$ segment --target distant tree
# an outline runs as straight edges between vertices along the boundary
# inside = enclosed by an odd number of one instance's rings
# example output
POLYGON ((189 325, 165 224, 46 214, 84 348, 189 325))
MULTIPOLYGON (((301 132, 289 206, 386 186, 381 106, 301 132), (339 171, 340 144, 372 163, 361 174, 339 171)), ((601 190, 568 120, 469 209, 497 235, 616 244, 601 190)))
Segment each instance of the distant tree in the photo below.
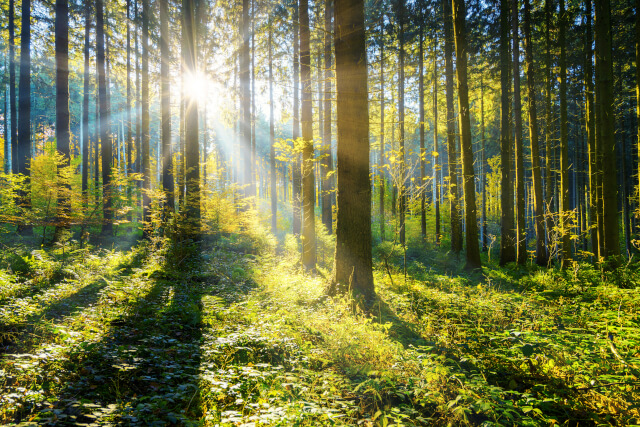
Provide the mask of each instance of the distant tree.
POLYGON ((275 146, 274 101, 274 96, 273 85, 274 81, 273 72, 273 20, 270 16, 268 26, 268 68, 269 90, 269 142, 270 182, 271 210, 271 226, 273 234, 277 232, 277 204, 278 199, 277 188, 277 176, 276 163, 275 146))
POLYGON ((371 244, 371 190, 369 174, 369 131, 367 65, 364 19, 364 0, 335 0, 335 49, 337 92, 337 141, 338 147, 337 170, 337 209, 335 262, 331 284, 328 291, 330 295, 350 290, 355 294, 364 298, 366 304, 371 304, 375 297, 372 269, 371 244))

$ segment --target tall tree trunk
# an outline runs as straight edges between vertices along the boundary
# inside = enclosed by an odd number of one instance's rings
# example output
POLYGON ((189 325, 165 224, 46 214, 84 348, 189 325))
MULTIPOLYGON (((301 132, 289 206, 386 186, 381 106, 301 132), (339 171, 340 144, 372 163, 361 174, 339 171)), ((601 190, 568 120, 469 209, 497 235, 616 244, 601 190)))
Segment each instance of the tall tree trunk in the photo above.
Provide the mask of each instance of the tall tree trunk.
POLYGON ((102 163, 103 217, 104 222, 102 232, 106 235, 112 234, 112 223, 113 213, 111 207, 111 198, 110 191, 112 155, 112 145, 110 139, 110 112, 108 106, 107 91, 105 51, 104 16, 104 11, 103 0, 96 0, 96 32, 97 54, 98 85, 100 113, 100 132, 102 163))
POLYGON ((145 230, 145 235, 151 231, 149 222, 150 220, 150 205, 151 201, 149 192, 151 188, 150 144, 150 118, 149 79, 149 23, 151 11, 149 9, 149 0, 142 0, 142 55, 141 62, 142 72, 141 103, 142 107, 141 116, 141 139, 142 161, 143 187, 143 218, 145 230))
POLYGON ((302 261, 307 271, 315 271, 316 255, 315 212, 315 194, 314 171, 313 123, 312 108, 310 54, 310 38, 309 21, 308 0, 300 0, 299 6, 300 26, 300 57, 302 92, 301 113, 302 137, 303 141, 302 160, 303 223, 302 228, 302 242, 303 246, 302 261))
MULTIPOLYGON (((126 117, 127 123, 126 146, 126 166, 127 176, 130 177, 133 172, 132 157, 133 146, 132 123, 132 119, 131 110, 132 106, 131 69, 131 32, 130 28, 131 24, 131 17, 130 13, 131 5, 131 0, 126 0, 127 44, 126 84, 126 117)), ((130 183, 127 186, 127 199, 130 206, 133 206, 132 189, 130 183)), ((128 217, 129 221, 133 219, 133 214, 130 210, 128 217)))
POLYGON ((90 34, 91 12, 91 3, 86 3, 84 7, 85 19, 84 60, 83 89, 82 142, 82 187, 83 206, 86 211, 88 208, 88 191, 89 165, 90 140, 89 135, 89 101, 90 79, 90 34))
MULTIPOLYGON (((640 0, 636 0, 635 5, 635 15, 636 19, 635 24, 635 43, 636 75, 636 83, 635 87, 636 91, 636 116, 637 136, 638 166, 640 170, 640 0)), ((640 171, 638 174, 638 184, 637 193, 640 201, 640 171)), ((590 7, 590 1, 588 0, 590 7)))
POLYGON ((541 266, 546 265, 547 261, 547 256, 545 242, 544 205, 543 198, 538 135, 538 127, 537 112, 535 100, 535 74, 533 60, 533 52, 531 28, 531 13, 530 0, 524 0, 524 21, 525 43, 525 61, 526 61, 528 109, 529 113, 529 132, 532 162, 532 170, 534 209, 534 218, 536 234, 536 263, 541 266))
POLYGON ((161 33, 160 37, 161 57, 161 107, 162 149, 162 185, 166 198, 166 204, 167 208, 170 212, 174 210, 174 184, 172 171, 171 128, 171 113, 170 109, 171 105, 170 92, 170 66, 171 56, 169 38, 169 31, 168 0, 160 0, 160 29, 161 33))
POLYGON ((551 30, 551 16, 552 0, 545 0, 545 71, 545 205, 547 245, 547 250, 550 257, 553 252, 555 243, 553 237, 553 233, 554 222, 553 218, 554 206, 553 165, 553 126, 551 96, 552 86, 551 40, 550 32, 551 30))
POLYGON ((433 138, 434 142, 433 157, 434 183, 435 228, 435 239, 436 245, 440 246, 440 187, 439 182, 440 172, 439 155, 438 132, 438 62, 436 44, 437 46, 437 32, 435 32, 433 44, 434 65, 433 82, 433 115, 434 129, 433 138))
POLYGON ((14 39, 15 25, 15 5, 14 0, 9 0, 9 21, 8 25, 9 37, 9 109, 11 120, 10 128, 11 152, 11 158, 12 162, 11 167, 12 173, 17 174, 18 173, 18 160, 19 156, 18 147, 18 121, 16 107, 16 93, 15 58, 15 43, 14 39))
POLYGON ((335 261, 332 282, 329 290, 330 294, 351 289, 357 298, 362 297, 367 305, 371 304, 375 297, 372 269, 371 246, 371 190, 369 174, 369 131, 367 69, 364 17, 364 0, 338 0, 335 6, 335 50, 336 56, 338 159, 337 164, 338 184, 335 261))
POLYGON ((560 166, 561 192, 560 219, 562 242, 562 255, 561 264, 562 268, 566 268, 569 264, 572 258, 572 252, 569 222, 571 214, 569 195, 569 175, 568 130, 567 99, 567 78, 566 55, 566 33, 567 19, 565 7, 565 0, 560 0, 560 18, 559 29, 560 51, 560 122, 561 126, 560 149, 560 166))
POLYGON ((453 44, 452 11, 450 0, 442 0, 444 15, 445 59, 446 89, 447 121, 447 149, 448 155, 450 216, 451 222, 451 238, 452 250, 456 253, 461 252, 463 247, 462 226, 460 215, 460 207, 458 183, 457 168, 457 159, 455 135, 454 100, 453 44))
POLYGON ((277 177, 275 153, 274 101, 273 84, 273 22, 271 17, 269 18, 268 37, 268 67, 269 89, 269 124, 270 146, 270 179, 271 213, 271 227, 274 235, 277 231, 277 177))
POLYGON ((56 0, 55 9, 55 49, 56 71, 56 144, 58 152, 63 156, 62 161, 58 166, 58 202, 57 211, 58 223, 56 227, 56 240, 61 229, 68 226, 70 211, 70 182, 64 182, 64 169, 70 166, 70 123, 69 100, 69 40, 68 35, 69 31, 68 18, 69 13, 68 0, 56 0))
MULTIPOLYGON (((18 173, 27 176, 27 186, 30 180, 31 138, 30 119, 31 121, 31 62, 30 27, 31 7, 30 0, 22 0, 22 18, 21 41, 19 88, 19 95, 18 138, 18 173)), ((24 209, 31 210, 31 203, 30 190, 21 195, 21 204, 24 209)), ((21 233, 29 234, 33 228, 29 224, 20 226, 21 233)))
MULTIPOLYGON (((193 239, 198 239, 201 230, 200 207, 201 200, 200 191, 200 174, 199 159, 200 161, 198 134, 199 128, 197 99, 188 96, 185 100, 185 164, 186 172, 185 176, 186 184, 186 215, 188 219, 188 228, 185 234, 193 239)), ((183 30, 185 34, 182 50, 184 58, 185 71, 187 75, 197 75, 197 47, 194 11, 194 0, 183 0, 183 30)))
POLYGON ((511 167, 511 142, 509 90, 510 86, 509 77, 509 0, 500 0, 500 37, 501 91, 501 164, 502 171, 501 188, 501 203, 502 207, 501 222, 501 242, 500 265, 504 265, 510 262, 516 261, 516 239, 514 227, 513 202, 513 191, 511 167))
POLYGON ((254 203, 258 203, 255 199, 257 195, 257 181, 256 173, 257 169, 256 158, 256 131, 255 94, 255 6, 256 0, 251 0, 251 32, 250 73, 251 82, 250 89, 251 93, 250 122, 250 129, 251 133, 250 138, 250 157, 251 165, 249 171, 249 175, 250 179, 249 184, 249 195, 254 198, 254 203))
POLYGON ((399 61, 398 70, 399 74, 398 81, 398 113, 399 135, 399 147, 400 168, 398 182, 397 182, 399 194, 398 206, 399 226, 399 240, 401 245, 404 245, 406 240, 405 220, 406 210, 406 184, 407 175, 405 161, 405 78, 405 65, 404 28, 405 0, 397 0, 397 11, 399 31, 398 35, 399 51, 399 61))
POLYGON ((385 241, 385 225, 386 221, 385 206, 385 178, 386 176, 384 168, 385 146, 385 88, 384 65, 385 58, 384 53, 384 14, 382 14, 382 18, 380 22, 380 107, 380 153, 378 169, 379 177, 379 204, 380 230, 381 240, 385 241))
POLYGON ((332 202, 332 176, 333 166, 331 145, 332 137, 331 123, 332 107, 331 69, 332 65, 332 39, 333 33, 331 28, 333 11, 333 0, 325 0, 324 42, 324 105, 323 112, 324 116, 323 121, 323 143, 322 176, 321 184, 322 188, 322 222, 330 235, 333 227, 332 202))
POLYGON ((251 194, 252 168, 251 128, 251 108, 250 79, 251 75, 250 70, 250 22, 249 11, 250 7, 249 0, 242 0, 242 23, 241 32, 243 40, 240 52, 240 68, 239 72, 241 91, 241 136, 242 160, 243 164, 242 168, 244 173, 242 182, 244 187, 245 196, 250 198, 251 194))
POLYGON ((588 153, 589 199, 589 225, 591 237, 591 249, 597 261, 599 258, 599 249, 597 219, 598 215, 597 208, 597 172, 596 153, 595 120, 594 91, 593 80, 593 55, 592 46, 593 42, 592 27, 592 4, 591 0, 585 0, 586 30, 584 77, 585 81, 586 114, 588 153))
POLYGON ((300 69, 299 18, 299 7, 298 0, 296 0, 293 21, 293 52, 294 56, 293 61, 293 121, 292 138, 294 141, 294 158, 292 162, 292 194, 293 234, 297 236, 301 234, 302 225, 301 221, 302 217, 302 202, 301 198, 302 192, 302 184, 300 155, 296 147, 295 141, 300 137, 300 117, 299 98, 300 94, 299 89, 300 69))
POLYGON ((520 65, 519 61, 520 55, 518 12, 518 0, 512 0, 511 12, 512 34, 512 42, 513 71, 514 89, 513 96, 514 102, 515 146, 516 182, 516 228, 517 250, 517 260, 518 264, 522 265, 526 264, 527 256, 525 210, 524 156, 523 145, 522 116, 520 88, 520 65))
POLYGON ((597 104, 599 111, 601 128, 599 134, 602 153, 602 172, 603 238, 603 257, 615 263, 611 258, 620 254, 620 249, 617 204, 617 193, 616 160, 615 127, 612 60, 611 20, 610 0, 600 0, 595 3, 596 75, 596 86, 598 90, 597 104))
POLYGON ((455 44, 457 65, 456 70, 458 86, 458 104, 461 139, 461 154, 463 170, 464 201, 465 205, 466 239, 467 243, 466 254, 467 268, 474 269, 479 269, 481 265, 478 237, 478 232, 476 208, 476 196, 473 149, 471 135, 467 74, 467 45, 465 27, 466 10, 464 0, 453 0, 453 19, 455 38, 455 44))
POLYGON ((480 80, 480 87, 481 91, 480 100, 481 128, 481 185, 482 199, 481 234, 482 250, 487 252, 488 248, 487 219, 487 209, 486 186, 486 147, 484 109, 484 83, 483 76, 481 73, 480 80))
MULTIPOLYGON (((420 152, 420 184, 421 218, 421 228, 422 238, 426 240, 426 160, 425 137, 425 119, 424 96, 424 50, 423 41, 424 25, 423 23, 424 19, 420 19, 419 30, 419 88, 418 92, 419 100, 419 114, 420 152)), ((421 18, 424 18, 424 10, 421 8, 420 13, 421 18)))

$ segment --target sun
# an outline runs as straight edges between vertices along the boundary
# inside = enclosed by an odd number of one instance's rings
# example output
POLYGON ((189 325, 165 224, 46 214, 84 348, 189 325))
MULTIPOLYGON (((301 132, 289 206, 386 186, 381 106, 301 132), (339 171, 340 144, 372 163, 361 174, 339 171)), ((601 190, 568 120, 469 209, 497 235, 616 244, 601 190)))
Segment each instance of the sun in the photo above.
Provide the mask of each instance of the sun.
POLYGON ((183 88, 185 97, 195 100, 201 105, 208 100, 208 93, 210 86, 210 82, 206 75, 200 72, 196 72, 192 73, 187 73, 184 77, 184 86, 183 88))

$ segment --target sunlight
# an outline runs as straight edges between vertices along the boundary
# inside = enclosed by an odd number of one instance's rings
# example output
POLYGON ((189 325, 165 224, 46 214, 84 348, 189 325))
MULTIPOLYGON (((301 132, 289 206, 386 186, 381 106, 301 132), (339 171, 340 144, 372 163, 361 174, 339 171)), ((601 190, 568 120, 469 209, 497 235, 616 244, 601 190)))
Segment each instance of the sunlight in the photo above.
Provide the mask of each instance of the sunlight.
POLYGON ((206 75, 198 71, 193 73, 187 73, 184 77, 184 93, 186 98, 196 100, 201 107, 208 101, 208 91, 210 84, 210 82, 206 75))

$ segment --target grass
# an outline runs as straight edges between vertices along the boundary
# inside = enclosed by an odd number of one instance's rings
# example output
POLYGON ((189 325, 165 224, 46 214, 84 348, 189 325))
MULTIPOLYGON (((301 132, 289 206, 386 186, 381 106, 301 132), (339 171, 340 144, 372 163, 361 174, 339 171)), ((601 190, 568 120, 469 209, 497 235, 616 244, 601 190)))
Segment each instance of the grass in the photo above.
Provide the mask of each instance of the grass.
MULTIPOLYGON (((379 299, 370 313, 358 311, 347 297, 329 299, 323 295, 331 261, 328 248, 318 276, 309 277, 299 269, 295 241, 288 236, 281 247, 255 216, 245 213, 236 232, 225 232, 194 245, 159 241, 130 248, 30 248, 26 244, 7 246, 1 255, 0 320, 0 424, 250 425, 640 425, 640 301, 637 266, 630 264, 613 273, 603 273, 583 263, 567 271, 485 265, 482 272, 470 275, 461 270, 455 256, 442 251, 411 248, 407 253, 407 277, 403 272, 403 258, 396 250, 386 265, 379 257, 374 276, 379 299)), ((375 250, 378 257, 389 255, 391 248, 382 244, 375 250)), ((324 247, 331 244, 331 236, 322 235, 324 247)))

